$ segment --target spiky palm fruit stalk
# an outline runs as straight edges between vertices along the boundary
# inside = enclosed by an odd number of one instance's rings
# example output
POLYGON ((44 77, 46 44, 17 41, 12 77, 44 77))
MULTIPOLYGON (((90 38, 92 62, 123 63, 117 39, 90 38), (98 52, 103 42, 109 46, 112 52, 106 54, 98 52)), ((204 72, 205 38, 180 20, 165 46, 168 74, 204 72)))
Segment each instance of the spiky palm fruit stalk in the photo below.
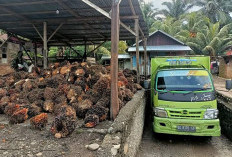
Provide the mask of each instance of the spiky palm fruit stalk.
POLYGON ((30 119, 30 123, 31 127, 37 129, 41 130, 46 127, 46 126, 48 122, 48 117, 47 113, 42 113, 30 119))
POLYGON ((13 114, 13 113, 20 109, 20 105, 19 104, 9 103, 8 104, 5 108, 4 113, 8 116, 14 115, 13 114))
POLYGON ((137 91, 137 88, 135 88, 134 84, 129 82, 126 86, 126 88, 130 89, 132 93, 133 91, 134 95, 137 91))
POLYGON ((28 111, 28 117, 30 118, 40 114, 40 113, 42 110, 42 108, 36 105, 38 104, 34 103, 33 104, 27 105, 28 111))
POLYGON ((52 134, 57 135, 55 134, 59 134, 62 136, 60 137, 65 137, 72 133, 75 129, 76 125, 76 121, 77 117, 76 118, 76 113, 75 109, 70 106, 65 106, 61 108, 60 112, 55 118, 55 119, 52 123, 51 129, 50 130, 52 134))
POLYGON ((84 120, 84 124, 86 128, 92 128, 99 124, 99 117, 98 116, 93 114, 94 115, 90 115, 86 116, 86 118, 84 120))
POLYGON ((96 106, 102 106, 106 108, 109 108, 110 106, 109 107, 110 103, 110 97, 103 97, 97 101, 96 106))
POLYGON ((100 118, 99 119, 100 122, 106 120, 108 115, 109 109, 102 106, 98 106, 94 105, 96 106, 91 107, 86 114, 86 116, 91 115, 96 115, 100 118))
POLYGON ((98 92, 102 95, 106 90, 106 89, 110 88, 110 78, 107 74, 106 76, 102 76, 93 87, 94 90, 98 92))
POLYGON ((7 106, 8 103, 6 102, 1 102, 0 105, 0 114, 3 114, 6 106, 7 106))
POLYGON ((15 94, 11 94, 9 98, 11 102, 16 102, 18 99, 20 94, 18 93, 13 93, 15 94))
POLYGON ((44 96, 42 96, 46 99, 44 100, 54 100, 57 96, 58 92, 59 91, 55 88, 46 87, 44 91, 44 95, 43 93, 44 96))
POLYGON ((8 121, 12 124, 14 124, 23 123, 26 119, 27 121, 28 116, 27 112, 28 114, 28 109, 26 108, 22 108, 24 109, 20 109, 16 111, 10 116, 10 120, 8 121))
POLYGON ((101 97, 101 95, 96 91, 92 89, 89 89, 86 93, 86 98, 93 102, 93 104, 97 103, 97 102, 101 97))
POLYGON ((13 76, 8 77, 5 81, 5 85, 9 87, 13 85, 14 85, 15 81, 16 82, 13 76))
POLYGON ((125 95, 124 99, 125 101, 129 101, 133 98, 134 94, 133 91, 132 93, 130 89, 125 89, 125 95))
POLYGON ((23 91, 28 92, 35 88, 39 87, 38 86, 35 82, 35 81, 27 79, 26 79, 24 84, 22 85, 23 91))
POLYGON ((8 92, 7 91, 6 89, 0 88, 0 99, 5 96, 6 96, 8 92))
POLYGON ((57 68, 52 71, 52 76, 54 76, 60 73, 60 68, 57 68))
POLYGON ((61 66, 60 73, 62 75, 64 75, 70 72, 70 70, 69 66, 63 66, 62 68, 61 66))
POLYGON ((33 90, 28 93, 26 93, 26 96, 30 103, 32 103, 39 100, 43 100, 44 98, 44 90, 42 89, 34 88, 36 89, 31 89, 33 90))
POLYGON ((80 101, 82 102, 72 104, 72 105, 76 111, 78 117, 83 118, 85 117, 85 115, 90 108, 91 108, 93 104, 89 99, 85 99, 85 100, 80 101))
POLYGON ((43 109, 44 111, 52 113, 54 109, 54 105, 55 105, 53 101, 51 100, 46 100, 43 105, 43 109))
POLYGON ((85 90, 86 86, 85 79, 84 77, 78 77, 74 84, 77 86, 79 86, 83 89, 81 90, 85 90))
POLYGON ((82 68, 80 68, 75 71, 75 75, 78 77, 83 77, 85 74, 85 70, 82 68))

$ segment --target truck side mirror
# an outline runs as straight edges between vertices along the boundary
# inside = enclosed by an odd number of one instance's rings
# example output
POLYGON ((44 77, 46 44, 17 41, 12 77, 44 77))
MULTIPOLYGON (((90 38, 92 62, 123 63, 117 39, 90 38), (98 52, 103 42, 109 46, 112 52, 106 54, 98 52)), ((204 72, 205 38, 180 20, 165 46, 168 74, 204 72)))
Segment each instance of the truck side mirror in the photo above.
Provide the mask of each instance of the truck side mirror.
POLYGON ((232 88, 232 80, 231 79, 227 79, 229 80, 226 80, 226 84, 225 87, 227 90, 231 90, 232 88))
POLYGON ((144 80, 144 88, 146 89, 150 89, 150 85, 151 81, 149 78, 148 80, 144 80))

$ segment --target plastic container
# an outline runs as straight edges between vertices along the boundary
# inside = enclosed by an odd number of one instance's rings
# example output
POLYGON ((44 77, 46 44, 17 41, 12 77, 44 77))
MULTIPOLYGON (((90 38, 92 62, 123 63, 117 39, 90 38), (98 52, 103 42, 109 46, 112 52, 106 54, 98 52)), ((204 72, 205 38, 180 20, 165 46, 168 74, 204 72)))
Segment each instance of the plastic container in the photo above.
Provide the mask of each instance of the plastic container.
POLYGON ((226 84, 225 87, 227 90, 231 90, 232 88, 232 80, 231 79, 227 79, 229 80, 226 80, 226 84))

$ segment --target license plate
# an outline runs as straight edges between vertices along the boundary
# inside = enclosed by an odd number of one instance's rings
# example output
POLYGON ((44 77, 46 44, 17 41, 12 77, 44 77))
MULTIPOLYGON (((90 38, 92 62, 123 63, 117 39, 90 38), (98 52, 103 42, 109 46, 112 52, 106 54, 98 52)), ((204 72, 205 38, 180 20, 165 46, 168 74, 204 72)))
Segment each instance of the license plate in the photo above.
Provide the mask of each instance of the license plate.
POLYGON ((177 131, 182 132, 196 132, 196 127, 194 126, 177 126, 177 131))

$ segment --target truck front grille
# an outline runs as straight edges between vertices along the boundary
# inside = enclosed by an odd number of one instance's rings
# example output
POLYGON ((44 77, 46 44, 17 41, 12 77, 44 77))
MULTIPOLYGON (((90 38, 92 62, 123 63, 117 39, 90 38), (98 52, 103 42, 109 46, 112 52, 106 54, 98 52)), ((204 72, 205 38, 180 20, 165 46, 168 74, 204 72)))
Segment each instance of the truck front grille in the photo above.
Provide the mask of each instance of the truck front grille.
POLYGON ((191 119, 202 119, 203 117, 204 111, 200 111, 200 109, 174 109, 176 110, 171 109, 166 111, 168 112, 168 114, 170 118, 184 118, 188 119, 186 118, 191 119))

